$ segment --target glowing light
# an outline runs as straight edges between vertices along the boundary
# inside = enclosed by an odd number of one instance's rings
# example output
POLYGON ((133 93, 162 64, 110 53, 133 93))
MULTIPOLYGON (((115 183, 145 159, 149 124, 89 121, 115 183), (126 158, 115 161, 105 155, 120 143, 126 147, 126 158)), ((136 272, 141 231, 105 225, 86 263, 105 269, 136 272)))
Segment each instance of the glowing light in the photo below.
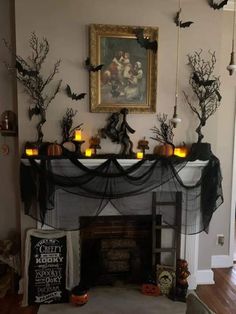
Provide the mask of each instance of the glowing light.
POLYGON ((139 159, 142 159, 143 157, 143 152, 137 152, 136 156, 138 160, 139 159))
POLYGON ((88 148, 85 150, 85 156, 87 157, 91 157, 92 155, 92 149, 88 148))
POLYGON ((77 141, 81 141, 82 139, 82 131, 77 129, 76 131, 75 129, 75 133, 74 140, 77 141))

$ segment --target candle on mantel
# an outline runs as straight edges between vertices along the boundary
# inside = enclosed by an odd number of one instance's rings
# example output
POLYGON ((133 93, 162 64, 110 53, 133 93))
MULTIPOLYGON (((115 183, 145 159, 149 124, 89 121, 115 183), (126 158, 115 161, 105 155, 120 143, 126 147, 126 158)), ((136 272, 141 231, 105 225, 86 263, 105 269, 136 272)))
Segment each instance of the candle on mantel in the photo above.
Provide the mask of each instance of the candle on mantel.
POLYGON ((25 154, 28 156, 37 156, 38 154, 38 149, 36 148, 26 148, 25 150, 25 154))
POLYGON ((92 155, 92 149, 88 148, 85 150, 85 156, 87 157, 91 157, 92 155))
POLYGON ((76 129, 74 135, 74 141, 81 141, 82 139, 82 131, 80 129, 76 129))
POLYGON ((174 155, 179 157, 184 158, 187 156, 187 151, 185 147, 178 147, 174 149, 174 155))
POLYGON ((136 156, 138 160, 139 159, 142 159, 143 157, 143 152, 137 152, 136 156))

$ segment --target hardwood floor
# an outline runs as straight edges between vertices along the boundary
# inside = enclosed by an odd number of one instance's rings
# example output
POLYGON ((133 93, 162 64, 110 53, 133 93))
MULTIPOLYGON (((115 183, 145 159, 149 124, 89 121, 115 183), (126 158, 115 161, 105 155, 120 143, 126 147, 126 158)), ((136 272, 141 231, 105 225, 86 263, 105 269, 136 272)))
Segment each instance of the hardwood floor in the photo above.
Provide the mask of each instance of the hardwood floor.
MULTIPOLYGON (((215 312, 218 314, 236 314, 236 266, 230 268, 224 268, 214 269, 214 273, 215 285, 199 285, 197 288, 197 293, 202 300, 215 312)), ((20 307, 21 296, 17 295, 9 295, 4 298, 0 300, 0 314, 37 314, 38 310, 38 306, 30 306, 24 308, 20 307)), ((107 313, 100 313, 103 314, 109 314, 107 313)))
POLYGON ((236 314, 236 266, 230 268, 222 268, 214 269, 214 275, 215 285, 199 285, 197 288, 197 294, 212 310, 218 314, 236 314))

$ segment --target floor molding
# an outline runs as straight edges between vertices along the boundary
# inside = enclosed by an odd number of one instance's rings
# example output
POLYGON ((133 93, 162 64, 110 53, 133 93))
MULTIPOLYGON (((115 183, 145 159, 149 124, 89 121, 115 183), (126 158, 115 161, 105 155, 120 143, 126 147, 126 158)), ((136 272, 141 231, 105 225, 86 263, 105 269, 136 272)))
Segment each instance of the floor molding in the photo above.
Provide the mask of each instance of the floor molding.
POLYGON ((215 283, 214 278, 214 274, 212 270, 211 269, 208 269, 204 270, 198 270, 197 273, 197 278, 196 276, 197 283, 198 285, 203 284, 201 285, 208 284, 213 284, 215 283))
POLYGON ((211 267, 214 268, 224 268, 231 267, 232 265, 232 258, 228 255, 213 255, 211 261, 211 267))

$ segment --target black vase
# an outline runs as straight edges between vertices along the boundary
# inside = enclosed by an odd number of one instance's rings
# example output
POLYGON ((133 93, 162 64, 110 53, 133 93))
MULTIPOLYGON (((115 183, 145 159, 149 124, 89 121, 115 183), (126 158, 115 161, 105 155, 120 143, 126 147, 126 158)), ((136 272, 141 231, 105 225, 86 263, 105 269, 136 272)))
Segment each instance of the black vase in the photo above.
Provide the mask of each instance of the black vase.
POLYGON ((191 149, 189 157, 189 161, 200 160, 204 161, 209 160, 212 155, 211 148, 211 144, 209 143, 193 143, 191 149))

